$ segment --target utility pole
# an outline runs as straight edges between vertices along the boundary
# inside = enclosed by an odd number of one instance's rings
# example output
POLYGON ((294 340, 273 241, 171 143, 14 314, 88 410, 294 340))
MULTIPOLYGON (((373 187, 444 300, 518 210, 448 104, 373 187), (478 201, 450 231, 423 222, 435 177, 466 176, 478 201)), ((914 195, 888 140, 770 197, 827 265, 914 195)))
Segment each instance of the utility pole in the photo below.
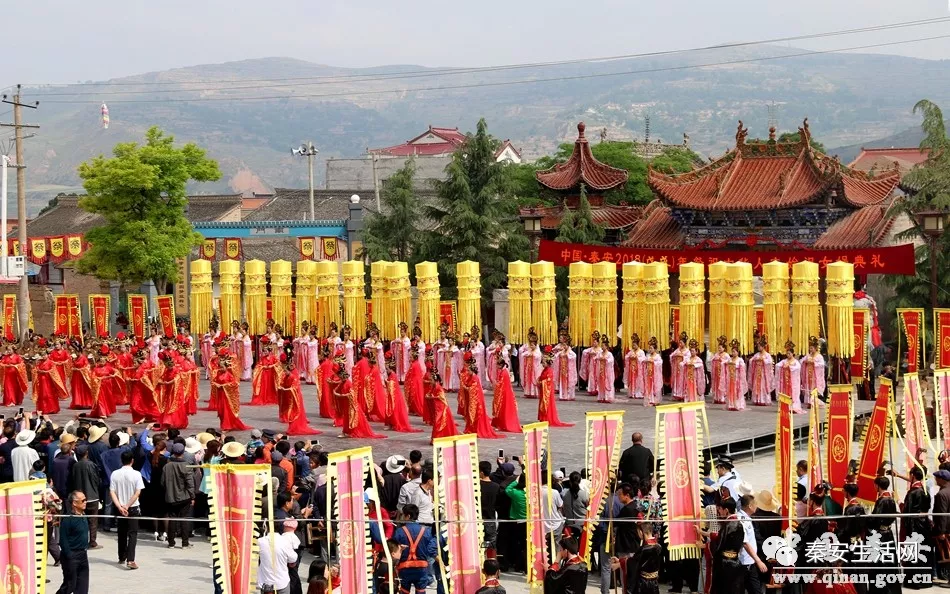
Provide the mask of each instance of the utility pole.
POLYGON ((375 153, 371 153, 372 162, 373 180, 375 197, 377 213, 380 214, 382 213, 381 208, 381 201, 380 196, 378 176, 377 169, 377 161, 378 157, 375 153))
MULTIPOLYGON (((38 101, 33 104, 25 104, 20 102, 20 93, 21 87, 18 83, 12 102, 4 94, 1 102, 13 105, 14 124, 0 124, 3 127, 13 127, 15 132, 15 153, 16 165, 18 222, 17 229, 21 254, 26 254, 29 248, 28 244, 26 218, 27 218, 25 168, 23 153, 23 128, 39 129, 38 125, 27 125, 22 123, 22 107, 35 109, 40 105, 38 101)), ((31 305, 29 291, 28 278, 25 273, 19 280, 18 303, 18 319, 21 338, 25 339, 29 331, 29 322, 31 305)), ((8 258, 10 254, 4 253, 2 258, 8 258)), ((3 233, 7 234, 7 229, 3 228, 3 233)))
POLYGON ((309 199, 310 213, 310 220, 315 220, 315 205, 314 198, 313 175, 313 158, 320 152, 314 146, 312 142, 308 142, 304 144, 301 144, 299 148, 292 149, 292 156, 307 156, 308 160, 309 199))

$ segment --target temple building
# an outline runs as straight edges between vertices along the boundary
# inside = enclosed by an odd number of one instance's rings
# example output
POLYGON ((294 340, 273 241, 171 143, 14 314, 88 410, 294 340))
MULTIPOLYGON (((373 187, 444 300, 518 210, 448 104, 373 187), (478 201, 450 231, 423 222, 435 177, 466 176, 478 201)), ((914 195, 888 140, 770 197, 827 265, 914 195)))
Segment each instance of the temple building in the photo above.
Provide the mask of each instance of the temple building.
POLYGON ((845 167, 835 158, 821 153, 812 146, 807 118, 799 129, 800 141, 788 143, 777 143, 773 127, 766 142, 746 143, 748 130, 739 122, 735 148, 703 167, 687 173, 671 175, 649 169, 648 182, 657 198, 643 210, 641 219, 632 228, 623 245, 636 248, 673 249, 683 248, 776 250, 781 249, 842 249, 880 246, 885 240, 892 224, 887 214, 902 174, 897 165, 868 172, 845 167))

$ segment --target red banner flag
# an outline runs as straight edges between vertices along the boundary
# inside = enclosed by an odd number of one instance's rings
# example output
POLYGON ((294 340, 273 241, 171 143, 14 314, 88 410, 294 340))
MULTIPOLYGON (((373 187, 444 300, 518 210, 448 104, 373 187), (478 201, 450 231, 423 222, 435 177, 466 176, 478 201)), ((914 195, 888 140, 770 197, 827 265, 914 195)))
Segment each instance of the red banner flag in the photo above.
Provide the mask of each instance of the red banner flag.
POLYGON ((718 262, 747 262, 753 264, 753 275, 760 276, 762 271, 762 264, 774 260, 791 264, 804 261, 818 262, 822 273, 828 263, 839 261, 854 263, 855 274, 886 274, 915 275, 915 246, 911 243, 895 246, 860 249, 826 250, 800 249, 795 248, 778 251, 756 252, 693 248, 685 248, 662 250, 565 243, 548 240, 540 240, 539 260, 552 262, 557 266, 567 266, 576 262, 615 262, 619 268, 626 262, 666 262, 670 274, 677 274, 679 265, 693 261, 707 265, 718 262))
MULTIPOLYGON (((542 472, 541 461, 544 453, 548 448, 548 423, 541 422, 523 426, 525 447, 526 475, 525 488, 527 503, 527 583, 531 586, 542 585, 548 564, 546 560, 546 550, 544 524, 544 509, 550 507, 547 490, 542 487, 542 472)), ((547 484, 550 485, 550 470, 551 462, 549 458, 546 470, 548 474, 547 484)))
POLYGON ((148 314, 147 295, 139 294, 128 294, 128 315, 132 334, 138 338, 148 338, 147 334, 146 321, 148 314))
POLYGON ((764 310, 764 306, 754 306, 754 310, 756 329, 759 335, 765 335, 764 310))
POLYGON ((62 294, 55 297, 54 306, 54 312, 55 316, 54 325, 54 332, 61 336, 82 338, 81 317, 79 307, 79 299, 77 295, 72 295, 62 294))
POLYGON ((950 309, 942 308, 938 308, 934 310, 934 330, 936 335, 934 345, 936 355, 935 360, 935 365, 936 369, 950 369, 950 309))
POLYGON ((208 466, 209 478, 209 488, 208 499, 212 552, 217 571, 213 577, 222 591, 231 594, 252 594, 252 587, 257 569, 256 563, 258 548, 255 525, 262 521, 262 488, 270 476, 270 468, 265 465, 215 465, 208 466))
POLYGON ((228 238, 224 240, 225 254, 228 259, 241 259, 243 254, 241 238, 228 238))
MULTIPOLYGON (((849 384, 843 385, 830 385, 829 390, 829 399, 828 403, 825 446, 827 450, 827 478, 832 487, 831 495, 834 501, 843 506, 845 499, 842 485, 846 482, 851 451, 853 425, 852 394, 853 386, 849 384)), ((818 407, 812 406, 813 410, 818 407)))
POLYGON ((680 307, 677 305, 670 305, 670 316, 672 336, 677 337, 680 335, 680 307))
POLYGON ((28 259, 33 263, 39 265, 47 264, 48 258, 47 243, 45 238, 31 238, 29 241, 30 248, 29 257, 28 259))
POLYGON ((214 260, 216 255, 216 239, 205 239, 202 244, 201 255, 202 258, 208 260, 214 260))
POLYGON ((111 308, 111 296, 103 294, 91 294, 89 298, 90 323, 95 335, 100 338, 108 338, 110 334, 111 308))
POLYGON ((579 541, 580 547, 579 555, 589 564, 593 533, 605 507, 610 490, 610 480, 614 475, 620 459, 623 433, 623 412, 586 412, 586 461, 587 475, 590 479, 589 499, 583 532, 579 541))
POLYGON ((779 404, 777 417, 776 430, 777 437, 775 462, 776 476, 776 494, 780 507, 779 513, 783 516, 782 525, 783 533, 790 525, 794 510, 795 481, 793 477, 795 466, 793 459, 794 454, 792 426, 792 399, 789 395, 779 394, 778 399, 779 404))
POLYGON ((12 341, 16 340, 17 334, 17 323, 16 294, 5 294, 3 297, 3 328, 4 336, 7 340, 12 341))
POLYGON ((950 369, 939 369, 934 371, 934 386, 935 394, 934 398, 937 417, 937 430, 940 437, 939 441, 943 449, 950 449, 950 369))
POLYGON ((868 344, 871 317, 869 309, 859 308, 854 308, 853 315, 854 350, 851 360, 850 373, 852 384, 863 384, 868 377, 868 363, 869 359, 868 344))
POLYGON ((156 301, 159 317, 164 335, 169 338, 174 337, 176 333, 176 327, 174 299, 174 295, 164 295, 156 297, 156 301))
POLYGON ((891 404, 891 381, 886 378, 880 378, 878 392, 873 411, 864 429, 862 451, 859 463, 857 480, 858 486, 858 499, 867 504, 873 504, 877 498, 877 491, 874 481, 884 461, 889 437, 889 412, 891 404))
POLYGON ((267 297, 265 303, 265 308, 266 320, 270 320, 274 319, 273 306, 273 301, 271 297, 267 297))
POLYGON ((339 256, 337 239, 334 237, 322 237, 323 259, 326 260, 337 260, 339 256))
MULTIPOLYGON (((916 373, 919 369, 919 363, 921 359, 922 342, 921 335, 923 331, 924 309, 916 309, 898 308, 896 311, 898 316, 907 348, 908 362, 907 373, 916 373)), ((898 347, 897 360, 901 362, 900 334, 899 332, 898 341, 898 347)))
POLYGON ((301 259, 302 260, 313 260, 315 252, 315 237, 300 237, 298 240, 298 247, 301 259))
POLYGON ((438 531, 447 534, 448 570, 441 572, 445 592, 456 594, 474 594, 481 586, 483 526, 479 521, 482 517, 479 490, 476 483, 479 465, 476 435, 466 435, 436 439, 433 443, 435 452, 433 465, 437 471, 434 475, 435 510, 435 522, 438 531), (441 528, 441 524, 448 524, 447 529, 441 528))
POLYGON ((703 517, 700 495, 700 465, 702 457, 702 439, 706 432, 705 402, 690 402, 665 405, 656 407, 656 458, 663 461, 658 465, 658 482, 662 482, 666 491, 665 518, 667 525, 667 546, 670 560, 699 559, 702 548, 697 538, 693 522, 682 521, 691 519, 698 523, 703 517))
POLYGON ((2 571, 3 592, 21 594, 45 592, 46 586, 46 573, 47 533, 42 494, 46 486, 43 480, 35 480, 4 484, 0 488, 0 514, 4 519, 3 538, 0 542, 0 567, 2 571))
POLYGON ((19 240, 14 239, 9 242, 9 246, 10 254, 8 255, 14 256, 18 256, 22 255, 19 240))
POLYGON ((439 304, 439 325, 446 324, 449 332, 456 332, 457 326, 457 303, 454 301, 441 301, 439 304))
MULTIPOLYGON (((821 423, 817 405, 813 405, 809 410, 808 462, 809 480, 809 485, 818 485, 822 483, 824 479, 824 472, 821 454, 820 433, 820 429, 821 423)), ((817 397, 816 393, 814 390, 812 394, 813 400, 817 397)))
POLYGON ((926 449, 930 447, 929 432, 924 414, 923 397, 917 373, 908 373, 904 374, 905 387, 903 401, 903 438, 907 452, 907 469, 917 464, 915 458, 918 449, 926 449))

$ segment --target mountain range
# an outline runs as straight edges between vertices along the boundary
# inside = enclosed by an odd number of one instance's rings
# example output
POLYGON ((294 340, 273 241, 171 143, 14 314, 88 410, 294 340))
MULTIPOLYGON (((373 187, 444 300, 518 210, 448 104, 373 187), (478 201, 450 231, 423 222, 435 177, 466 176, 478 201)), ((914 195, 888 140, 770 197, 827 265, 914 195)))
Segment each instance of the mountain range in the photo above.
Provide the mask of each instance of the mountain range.
POLYGON ((313 141, 320 151, 314 170, 318 185, 323 181, 326 158, 357 157, 370 148, 399 144, 421 133, 430 125, 473 130, 478 119, 485 116, 493 136, 511 139, 529 160, 555 151, 558 143, 575 139, 577 121, 585 121, 593 138, 605 127, 609 139, 643 139, 646 118, 650 120, 651 138, 677 143, 688 133, 691 147, 704 156, 717 156, 733 145, 737 121, 742 119, 753 137, 767 137, 770 120, 782 131, 794 131, 807 116, 813 136, 847 161, 863 146, 889 140, 915 146, 919 141, 919 117, 912 114, 912 105, 923 97, 944 105, 950 101, 948 62, 874 54, 805 52, 789 47, 757 46, 642 58, 484 71, 432 69, 409 65, 393 65, 364 69, 341 68, 286 58, 266 58, 153 72, 99 83, 23 88, 24 101, 40 100, 39 110, 26 110, 25 121, 42 126, 26 145, 29 210, 34 215, 55 193, 82 191, 75 166, 98 154, 108 154, 116 142, 140 140, 148 127, 156 124, 182 141, 195 141, 221 164, 222 180, 191 188, 197 193, 266 192, 276 187, 306 187, 306 162, 289 151, 304 141, 313 141), (111 126, 102 128, 100 103, 109 104, 111 126))

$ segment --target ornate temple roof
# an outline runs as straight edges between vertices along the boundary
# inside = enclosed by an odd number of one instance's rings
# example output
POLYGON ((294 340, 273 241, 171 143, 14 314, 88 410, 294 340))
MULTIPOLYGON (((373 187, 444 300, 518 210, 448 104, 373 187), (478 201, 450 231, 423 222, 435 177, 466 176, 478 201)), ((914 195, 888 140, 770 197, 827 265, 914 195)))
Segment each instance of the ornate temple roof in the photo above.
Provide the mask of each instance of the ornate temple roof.
POLYGON ((705 167, 684 174, 670 175, 649 169, 648 182, 654 192, 672 207, 708 211, 745 210, 775 210, 804 205, 830 197, 834 204, 857 208, 884 203, 900 180, 900 171, 895 167, 873 175, 846 167, 837 160, 818 151, 811 146, 807 118, 799 129, 800 141, 791 143, 776 142, 774 128, 770 129, 770 136, 767 142, 746 143, 747 130, 740 120, 736 137, 736 147, 705 167))
POLYGON ((613 189, 625 184, 628 178, 628 172, 597 161, 592 154, 589 143, 585 135, 585 124, 581 121, 578 125, 578 136, 570 159, 549 169, 536 172, 536 178, 541 185, 549 189, 557 191, 564 191, 579 187, 582 182, 588 189, 601 192, 613 189))
MULTIPOLYGON (((643 208, 634 206, 606 205, 599 206, 591 205, 592 219, 594 223, 608 230, 629 228, 641 219, 643 208)), ((530 208, 523 208, 519 210, 522 216, 532 214, 542 216, 541 223, 542 229, 551 230, 558 228, 564 213, 568 209, 572 210, 577 207, 567 203, 555 206, 530 208)))

